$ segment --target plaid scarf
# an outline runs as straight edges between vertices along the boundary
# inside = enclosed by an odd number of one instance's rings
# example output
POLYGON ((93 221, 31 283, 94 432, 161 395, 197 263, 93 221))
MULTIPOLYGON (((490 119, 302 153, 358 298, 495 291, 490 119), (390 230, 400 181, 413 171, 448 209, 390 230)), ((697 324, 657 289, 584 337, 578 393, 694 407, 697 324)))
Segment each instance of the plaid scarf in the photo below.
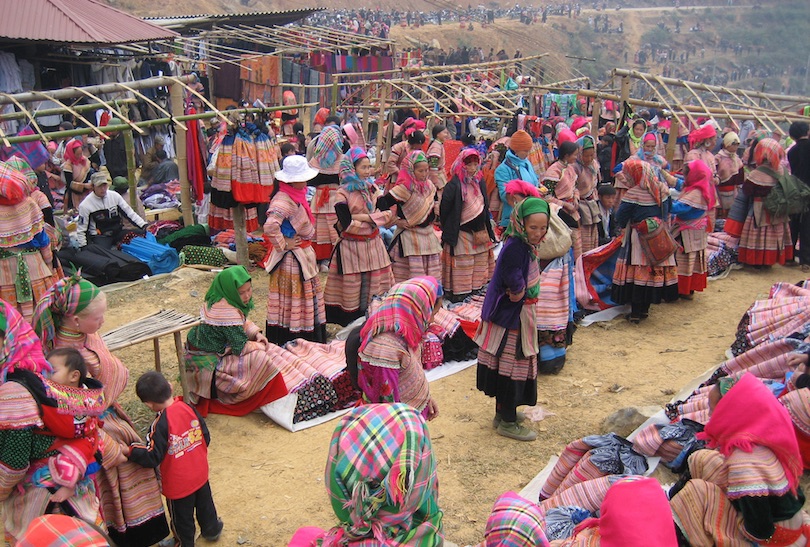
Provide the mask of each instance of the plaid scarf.
POLYGON ((88 307, 91 302, 101 291, 97 286, 81 278, 78 274, 72 277, 62 279, 53 285, 40 300, 35 309, 32 321, 35 330, 39 336, 44 348, 52 349, 57 331, 64 317, 75 315, 88 307))
POLYGON ((110 545, 108 539, 100 532, 92 526, 79 518, 56 514, 47 514, 34 519, 18 542, 17 547, 58 547, 68 545, 75 547, 106 547, 110 545))
POLYGON ((769 138, 763 138, 758 143, 754 151, 754 160, 757 166, 766 165, 779 174, 782 170, 782 164, 785 159, 785 151, 775 139, 769 138))
POLYGON ((668 195, 668 189, 664 183, 660 182, 652 165, 646 162, 631 158, 624 162, 622 171, 629 175, 627 178, 627 182, 630 188, 623 197, 623 201, 636 204, 642 206, 651 206, 656 205, 661 206, 668 195))
POLYGON ((359 406, 342 418, 332 437, 325 474, 325 480, 333 509, 341 523, 328 532, 321 545, 325 547, 349 546, 356 547, 431 547, 443 544, 442 513, 437 504, 438 485, 436 467, 427 426, 417 411, 405 403, 359 406))
POLYGON ((14 155, 6 161, 9 166, 23 175, 26 179, 28 183, 28 189, 29 193, 32 192, 38 188, 38 181, 36 173, 33 170, 27 160, 17 155, 14 155))
POLYGON ((421 343, 423 335, 430 323, 436 301, 443 294, 441 285, 436 278, 428 276, 416 277, 404 282, 394 285, 385 296, 378 310, 371 315, 363 327, 360 334, 362 341, 360 351, 362 352, 373 337, 385 332, 392 332, 402 336, 409 348, 417 348, 421 343))
POLYGON ((513 492, 507 492, 499 497, 495 504, 486 524, 485 539, 485 547, 548 547, 549 543, 543 531, 543 517, 537 505, 532 503, 513 492))
POLYGON ((0 383, 5 382, 6 374, 18 368, 29 370, 39 373, 52 373, 52 367, 45 359, 39 339, 34 331, 21 315, 16 308, 3 300, 0 300, 0 331, 3 337, 3 342, 0 348, 0 383))
POLYGON ((317 138, 313 151, 313 156, 309 163, 311 167, 320 170, 332 169, 339 161, 342 155, 342 151, 343 141, 340 129, 337 126, 331 125, 325 127, 317 138))

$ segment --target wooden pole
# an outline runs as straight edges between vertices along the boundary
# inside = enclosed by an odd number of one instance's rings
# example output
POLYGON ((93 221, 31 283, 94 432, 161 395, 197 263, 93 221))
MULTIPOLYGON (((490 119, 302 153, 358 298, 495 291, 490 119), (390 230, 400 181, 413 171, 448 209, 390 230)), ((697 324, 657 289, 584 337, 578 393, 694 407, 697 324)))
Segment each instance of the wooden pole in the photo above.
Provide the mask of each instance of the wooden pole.
POLYGON ((666 160, 671 166, 674 158, 676 142, 680 132, 680 122, 678 116, 673 116, 671 120, 671 124, 669 132, 669 139, 666 148, 666 160))
MULTIPOLYGON (((138 199, 136 185, 137 187, 137 182, 135 176, 136 165, 135 165, 133 132, 131 128, 128 127, 123 130, 123 136, 126 156, 127 170, 127 176, 129 192, 129 202, 133 210, 137 211, 138 209, 136 205, 138 199)), ((125 106, 124 110, 127 110, 125 106)))
MULTIPOLYGON (((619 106, 620 112, 623 113, 624 111, 624 105, 629 102, 630 94, 631 80, 629 76, 623 76, 621 82, 621 97, 620 99, 621 103, 619 106)), ((621 128, 618 125, 618 120, 617 123, 617 130, 621 128)))
POLYGON ((595 138, 593 139, 598 139, 599 123, 602 102, 600 98, 594 98, 593 104, 591 126, 591 135, 595 138))
MULTIPOLYGON (((190 183, 188 178, 187 155, 186 149, 187 143, 187 136, 185 131, 177 131, 175 134, 175 149, 181 189, 181 209, 185 226, 191 226, 195 223, 192 208, 193 210, 190 187, 190 183)), ((178 84, 174 84, 170 86, 170 96, 172 113, 176 116, 184 114, 183 93, 183 88, 178 84)))
POLYGON ((381 167, 383 164, 383 137, 384 125, 386 110, 386 103, 392 88, 387 84, 383 84, 378 117, 378 122, 376 146, 376 167, 381 167))
POLYGON ((362 129, 364 145, 365 149, 369 148, 368 147, 369 126, 370 118, 370 111, 366 108, 370 106, 371 98, 371 86, 366 86, 363 91, 363 96, 362 105, 367 109, 363 111, 362 122, 362 129))
POLYGON ((332 76, 332 84, 331 101, 330 108, 331 114, 335 114, 336 112, 338 101, 339 92, 338 85, 338 75, 334 74, 332 76))
MULTIPOLYGON (((45 109, 37 110, 30 113, 34 118, 39 117, 64 114, 65 110, 64 108, 53 108, 51 109, 45 109)), ((73 110, 80 112, 91 110, 97 110, 104 107, 102 103, 94 102, 91 104, 72 106, 73 110)), ((10 112, 8 113, 0 114, 0 120, 4 120, 22 119, 27 117, 25 113, 21 112, 10 112)), ((119 104, 133 104, 137 102, 137 100, 133 98, 129 98, 125 99, 120 99, 116 102, 119 104)))
POLYGON ((233 218, 234 232, 235 241, 237 256, 237 264, 245 266, 249 265, 248 245, 247 242, 245 206, 240 204, 231 209, 233 218))
POLYGON ((312 124, 312 107, 306 107, 299 110, 301 114, 300 117, 301 122, 304 128, 304 134, 307 135, 311 132, 312 124))

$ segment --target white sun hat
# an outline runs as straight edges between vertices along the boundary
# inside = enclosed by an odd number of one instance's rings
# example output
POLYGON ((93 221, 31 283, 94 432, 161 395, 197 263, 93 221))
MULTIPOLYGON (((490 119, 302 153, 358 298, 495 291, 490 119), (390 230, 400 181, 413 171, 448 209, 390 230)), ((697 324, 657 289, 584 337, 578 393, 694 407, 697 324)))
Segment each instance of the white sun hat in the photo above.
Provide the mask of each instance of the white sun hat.
POLYGON ((305 157, 300 155, 292 155, 283 159, 283 169, 275 173, 275 178, 285 183, 305 182, 315 178, 319 173, 317 170, 310 167, 305 157))

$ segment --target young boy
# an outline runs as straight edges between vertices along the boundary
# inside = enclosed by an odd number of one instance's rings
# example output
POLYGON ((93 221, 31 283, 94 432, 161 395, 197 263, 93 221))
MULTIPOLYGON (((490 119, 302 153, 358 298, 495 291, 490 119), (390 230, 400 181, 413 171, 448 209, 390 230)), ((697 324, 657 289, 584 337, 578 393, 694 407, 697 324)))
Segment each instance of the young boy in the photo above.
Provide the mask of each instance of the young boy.
POLYGON ((75 348, 58 348, 49 352, 46 358, 53 367, 54 372, 44 383, 47 397, 55 401, 55 405, 42 404, 43 420, 47 427, 57 438, 52 447, 58 454, 49 458, 47 467, 36 474, 37 483, 54 491, 50 500, 60 504, 73 496, 78 481, 98 470, 100 458, 97 454, 99 448, 98 417, 104 410, 104 399, 101 384, 87 376, 86 362, 75 348))
POLYGON ((599 208, 602 219, 598 226, 599 234, 599 246, 603 245, 611 241, 616 235, 621 227, 616 226, 614 215, 617 198, 617 191, 611 184, 600 184, 597 189, 599 198, 599 208))
POLYGON ((129 460, 149 468, 160 467, 162 491, 167 500, 173 531, 178 541, 177 547, 193 547, 196 531, 194 521, 195 510, 203 538, 209 541, 218 541, 223 528, 222 520, 218 518, 208 480, 209 468, 207 456, 207 449, 210 439, 208 428, 199 413, 180 399, 173 398, 172 386, 160 372, 150 371, 141 376, 136 383, 136 393, 140 400, 157 415, 150 428, 145 444, 133 443, 128 454, 129 460))

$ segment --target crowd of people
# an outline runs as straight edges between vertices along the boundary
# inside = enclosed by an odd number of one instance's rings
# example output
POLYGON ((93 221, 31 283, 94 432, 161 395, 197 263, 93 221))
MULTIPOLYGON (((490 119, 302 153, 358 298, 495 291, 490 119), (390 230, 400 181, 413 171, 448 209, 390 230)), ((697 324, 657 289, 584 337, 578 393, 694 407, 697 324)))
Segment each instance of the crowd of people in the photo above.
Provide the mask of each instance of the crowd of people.
MULTIPOLYGON (((425 370, 459 347, 477 350, 476 388, 494 400, 492 431, 513 441, 534 441, 538 434, 518 408, 536 405, 538 376, 562 370, 581 303, 574 296, 575 274, 590 255, 615 257, 609 291, 613 305, 629 305, 628 322, 655 321, 652 305, 693 297, 707 287, 710 237, 721 238, 736 248, 739 263, 757 268, 786 263, 810 270, 810 218, 769 197, 793 178, 810 185, 810 125, 794 121, 786 141, 750 122, 722 129, 711 119, 694 126, 681 119, 682 134, 672 135, 664 112, 640 112, 619 126, 612 107, 570 119, 517 116, 508 137, 486 146, 466 136, 452 155, 449 127, 414 111, 398 125, 395 144, 374 166, 356 128, 325 111, 309 143, 292 138, 281 153, 262 220, 267 251, 253 276, 241 265, 218 272, 204 297, 200 323, 189 331, 184 353, 187 404, 174 398, 171 384, 159 373, 146 373, 136 381, 136 396, 158 414, 144 442, 118 401, 128 382, 128 370, 99 336, 107 305, 105 293, 79 275, 65 276, 54 257, 53 206, 43 194, 38 176, 21 156, 0 164, 0 331, 2 335, 0 408, 0 495, 8 542, 19 544, 45 513, 62 512, 102 527, 115 544, 145 547, 172 535, 180 546, 193 544, 195 510, 203 537, 214 541, 223 530, 208 482, 206 414, 244 415, 293 392, 293 379, 283 365, 288 343, 327 344, 327 323, 351 328, 345 346, 346 381, 309 382, 312 405, 328 392, 354 408, 341 420, 330 445, 326 484, 340 525, 328 530, 302 528, 290 545, 442 545, 443 535, 436 466, 426 423, 439 417, 441 404, 431 392, 425 370), (479 309, 475 332, 446 328, 444 316, 454 303, 479 309), (264 328, 252 322, 253 284, 260 279, 269 287, 264 328), (670 137, 677 140, 671 163, 664 156, 670 137), (160 493, 169 506, 170 532, 160 493)), ((588 498, 587 514, 602 514, 552 539, 555 546, 591 545, 598 536, 607 544, 636 545, 712 545, 717 530, 702 528, 700 515, 716 510, 725 536, 792 546, 803 531, 802 494, 797 485, 797 441, 786 410, 763 395, 760 382, 743 374, 737 383, 720 381, 703 434, 713 455, 689 456, 691 476, 670 500, 652 479, 603 476, 572 486, 599 494, 588 498), (756 489, 758 474, 732 492, 711 472, 717 468, 743 466, 776 454, 764 494, 756 489), (761 410, 753 439, 740 418, 742 407, 756 403, 761 410), (650 502, 629 507, 620 500, 644 498, 650 502), (768 518, 759 515, 763 502, 774 509, 768 518)), ((146 224, 117 194, 108 192, 115 166, 115 152, 97 165, 81 140, 61 142, 66 192, 78 209, 80 230, 95 241, 123 238, 123 216, 138 230, 146 224)), ((497 501, 486 528, 484 545, 547 545, 550 509, 585 503, 582 492, 562 492, 562 481, 537 504, 508 493, 497 501)), ((141 174, 149 180, 168 169, 160 149, 141 174)), ((227 144, 213 138, 213 158, 227 144)))

